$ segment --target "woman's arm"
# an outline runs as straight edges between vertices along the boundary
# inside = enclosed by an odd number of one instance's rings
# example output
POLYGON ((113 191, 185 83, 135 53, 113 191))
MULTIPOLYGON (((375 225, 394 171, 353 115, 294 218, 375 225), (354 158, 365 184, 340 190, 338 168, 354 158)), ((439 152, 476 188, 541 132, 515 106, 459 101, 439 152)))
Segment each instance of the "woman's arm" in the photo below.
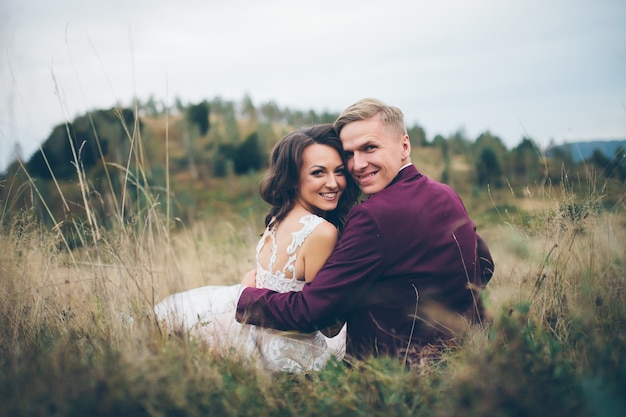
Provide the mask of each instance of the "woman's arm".
POLYGON ((303 244, 298 255, 303 260, 304 266, 304 278, 307 283, 312 282, 317 274, 324 264, 334 249, 338 240, 338 232, 333 224, 325 222, 318 225, 308 237, 303 244))
MULTIPOLYGON (((311 235, 307 238, 306 243, 301 249, 301 256, 303 256, 305 264, 305 282, 312 282, 317 274, 324 264, 334 249, 338 239, 338 231, 331 223, 323 223, 318 226, 311 235)), ((326 337, 334 337, 340 332, 345 322, 339 322, 336 324, 320 330, 326 337)))

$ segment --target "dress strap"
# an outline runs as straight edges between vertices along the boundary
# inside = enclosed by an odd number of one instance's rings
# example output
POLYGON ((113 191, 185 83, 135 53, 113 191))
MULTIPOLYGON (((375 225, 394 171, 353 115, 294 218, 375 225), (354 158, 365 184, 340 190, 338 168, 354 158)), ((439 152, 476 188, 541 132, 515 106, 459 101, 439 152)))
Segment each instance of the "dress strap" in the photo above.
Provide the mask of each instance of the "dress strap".
MULTIPOLYGON (((288 275, 293 278, 295 275, 295 263, 297 256, 297 250, 301 247, 305 240, 319 224, 325 221, 322 217, 313 214, 309 214, 300 218, 299 223, 303 224, 302 228, 292 233, 292 242, 286 247, 286 252, 289 257, 287 261, 281 270, 281 275, 286 279, 288 275)), ((256 258, 258 264, 261 251, 269 236, 272 247, 269 263, 267 270, 270 273, 277 273, 274 268, 276 262, 278 249, 275 236, 276 232, 276 225, 272 228, 266 228, 260 240, 258 241, 256 249, 256 258)))
POLYGON ((309 214, 300 218, 299 222, 304 225, 301 229, 295 232, 292 232, 292 243, 285 249, 289 257, 288 261, 283 268, 283 273, 290 272, 292 277, 295 275, 295 263, 297 255, 297 249, 301 247, 305 240, 319 224, 325 221, 323 218, 313 214, 309 214))

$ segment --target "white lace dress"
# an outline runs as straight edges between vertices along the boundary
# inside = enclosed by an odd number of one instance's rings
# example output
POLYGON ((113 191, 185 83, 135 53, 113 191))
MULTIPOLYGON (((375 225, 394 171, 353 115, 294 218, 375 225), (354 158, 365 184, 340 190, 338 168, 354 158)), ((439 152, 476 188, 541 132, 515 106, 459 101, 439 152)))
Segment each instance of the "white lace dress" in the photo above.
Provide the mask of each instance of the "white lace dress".
MULTIPOLYGON (((183 330, 202 338, 217 350, 223 353, 238 353, 257 360, 260 365, 273 372, 300 372, 321 370, 332 356, 342 360, 345 353, 346 327, 336 336, 330 339, 318 331, 311 333, 285 332, 272 329, 240 324, 234 318, 239 292, 239 285, 232 286, 209 286, 171 295, 155 306, 156 315, 169 331, 183 330)), ((306 215, 300 219, 303 228, 293 234, 292 243, 287 247, 288 261, 282 268, 274 268, 278 249, 275 240, 275 231, 266 229, 256 247, 257 287, 266 288, 280 292, 301 291, 306 282, 293 278, 298 251, 307 237, 324 219, 315 215, 306 215), (267 240, 272 243, 272 253, 267 271, 260 263, 259 255, 267 240)))

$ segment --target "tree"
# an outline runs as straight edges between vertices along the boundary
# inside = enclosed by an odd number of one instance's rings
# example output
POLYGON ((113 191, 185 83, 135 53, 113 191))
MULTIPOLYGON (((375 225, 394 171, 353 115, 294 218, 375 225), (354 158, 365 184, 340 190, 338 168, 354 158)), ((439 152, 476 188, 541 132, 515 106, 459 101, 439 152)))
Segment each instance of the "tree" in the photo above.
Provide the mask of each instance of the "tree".
POLYGON ((214 168, 214 175, 217 177, 224 177, 232 173, 233 162, 235 158, 237 151, 237 147, 231 143, 219 144, 217 151, 214 156, 213 162, 214 168))
POLYGON ((444 166, 441 175, 441 180, 443 183, 450 184, 452 180, 451 171, 451 161, 449 149, 448 142, 442 135, 438 134, 433 138, 433 146, 441 149, 442 156, 444 161, 444 166))
POLYGON ((626 155, 623 147, 618 147, 615 152, 614 156, 611 158, 606 157, 600 149, 595 149, 588 161, 601 170, 606 178, 616 178, 622 181, 626 180, 626 165, 624 162, 626 155))
POLYGON ((502 187, 502 170, 499 159, 494 150, 490 147, 484 147, 476 161, 477 180, 479 185, 492 185, 497 188, 502 187))
POLYGON ((426 134, 423 128, 417 124, 414 125, 406 130, 409 136, 411 144, 414 146, 426 146, 427 144, 426 134))
POLYGON ((185 111, 185 106, 180 98, 181 97, 176 96, 174 100, 174 107, 175 111, 181 114, 185 111))
POLYGON ((437 134, 433 139, 432 144, 433 146, 442 148, 443 149, 447 147, 446 139, 440 134, 437 134))
POLYGON ((235 112, 234 103, 230 102, 225 102, 222 108, 222 113, 224 125, 225 132, 225 136, 224 140, 233 143, 237 143, 240 139, 239 124, 238 126, 237 118, 235 112))
POLYGON ((573 157, 571 148, 567 146, 559 146, 555 145, 554 140, 551 140, 546 151, 546 162, 548 170, 546 179, 553 185, 559 184, 561 181, 569 175, 569 171, 576 168, 576 164, 573 157))
POLYGON ((231 102, 225 102, 220 96, 216 96, 211 102, 211 109, 215 114, 220 115, 224 115, 225 112, 227 107, 234 108, 234 104, 231 102))
POLYGON ((264 120, 270 123, 278 122, 281 117, 281 113, 279 108, 277 104, 273 101, 269 101, 261 104, 260 109, 261 115, 263 116, 264 120))
MULTIPOLYGON (((31 175, 47 179, 53 177, 47 165, 49 164, 55 176, 59 179, 67 179, 75 177, 76 171, 74 154, 78 159, 79 164, 86 170, 95 165, 101 157, 106 157, 110 151, 121 152, 128 146, 126 129, 132 133, 135 120, 135 113, 128 109, 113 109, 107 110, 99 110, 86 115, 77 117, 74 121, 57 125, 42 146, 40 152, 36 152, 29 160, 26 166, 31 175)), ((120 164, 119 155, 113 155, 112 159, 120 164)))
POLYGON ((482 151, 483 148, 491 148, 497 158, 501 161, 507 154, 507 149, 500 137, 492 134, 487 130, 479 135, 472 146, 475 156, 478 157, 482 151))
POLYGON ((466 135, 464 128, 459 128, 453 135, 449 136, 447 140, 448 144, 448 152, 452 155, 461 155, 466 154, 470 146, 470 142, 466 135))
POLYGON ((489 184, 495 187, 502 187, 502 166, 507 154, 507 150, 501 139, 497 136, 493 135, 487 130, 477 137, 476 141, 471 146, 475 166, 477 175, 477 181, 479 185, 485 185, 489 184))
POLYGON ((158 103, 153 94, 151 94, 146 102, 139 105, 140 110, 144 111, 146 115, 153 117, 154 117, 158 116, 160 112, 159 107, 160 107, 160 103, 158 103))
POLYGON ((251 123, 255 124, 258 118, 257 115, 257 111, 255 106, 250 96, 247 93, 242 100, 242 116, 247 118, 251 123))
POLYGON ((508 174, 514 181, 521 182, 528 184, 539 180, 542 176, 542 159, 537 146, 531 138, 524 137, 518 146, 513 149, 509 155, 508 174))
POLYGON ((333 124, 334 122, 339 116, 338 114, 326 111, 324 111, 319 117, 317 124, 318 123, 324 123, 333 124))
POLYGON ((251 133, 238 148, 233 160, 234 164, 235 173, 240 174, 245 174, 251 171, 256 171, 262 168, 265 157, 261 151, 257 131, 251 133))
POLYGON ((210 110, 209 103, 205 100, 195 105, 190 105, 187 110, 187 120, 198 127, 200 135, 204 136, 208 133, 210 126, 209 118, 210 110))

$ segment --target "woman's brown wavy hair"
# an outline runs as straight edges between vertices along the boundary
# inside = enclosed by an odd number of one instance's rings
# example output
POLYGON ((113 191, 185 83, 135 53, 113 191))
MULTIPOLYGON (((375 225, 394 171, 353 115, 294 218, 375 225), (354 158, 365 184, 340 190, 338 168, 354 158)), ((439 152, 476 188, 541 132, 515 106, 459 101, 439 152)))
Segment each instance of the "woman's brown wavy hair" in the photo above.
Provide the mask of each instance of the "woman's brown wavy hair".
POLYGON ((282 138, 273 148, 270 158, 270 165, 260 183, 260 195, 271 207, 265 219, 265 225, 272 227, 283 219, 289 211, 293 208, 299 186, 300 170, 303 162, 302 157, 304 150, 312 144, 320 144, 330 146, 338 152, 345 167, 346 187, 341 196, 337 208, 327 213, 326 219, 332 223, 341 231, 348 213, 355 203, 360 195, 360 190, 356 182, 347 171, 347 166, 342 145, 338 135, 331 124, 322 124, 296 130, 282 138))

